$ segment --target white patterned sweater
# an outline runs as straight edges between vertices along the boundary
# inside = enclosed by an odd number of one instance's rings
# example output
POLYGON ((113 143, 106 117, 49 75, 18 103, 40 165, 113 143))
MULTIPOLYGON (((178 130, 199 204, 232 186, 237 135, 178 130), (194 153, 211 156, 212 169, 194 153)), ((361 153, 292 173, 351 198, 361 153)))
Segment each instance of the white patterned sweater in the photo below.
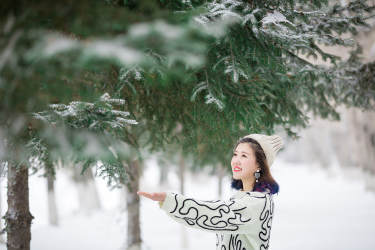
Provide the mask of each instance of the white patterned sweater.
POLYGON ((271 192, 245 191, 236 191, 228 201, 218 200, 207 201, 194 199, 183 195, 168 191, 164 202, 159 202, 160 208, 163 210, 174 220, 189 227, 216 233, 216 250, 266 250, 269 246, 270 233, 274 208, 274 204, 271 192))

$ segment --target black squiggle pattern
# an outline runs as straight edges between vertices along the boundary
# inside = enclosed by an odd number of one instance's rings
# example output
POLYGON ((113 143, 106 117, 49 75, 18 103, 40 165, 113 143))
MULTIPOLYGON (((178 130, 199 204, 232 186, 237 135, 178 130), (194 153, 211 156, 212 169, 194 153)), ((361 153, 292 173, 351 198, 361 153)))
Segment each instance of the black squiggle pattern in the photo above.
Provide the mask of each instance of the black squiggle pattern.
POLYGON ((243 215, 238 212, 247 208, 246 206, 236 209, 231 209, 231 206, 236 202, 232 200, 228 205, 221 202, 217 204, 220 200, 212 201, 208 201, 209 205, 201 203, 193 199, 188 198, 183 200, 181 205, 179 203, 177 197, 178 194, 173 194, 176 204, 175 208, 169 213, 173 213, 177 212, 181 216, 173 215, 174 217, 182 219, 191 226, 195 225, 204 229, 218 231, 237 231, 240 225, 243 225, 251 220, 251 218, 243 218, 243 215), (211 216, 211 218, 204 214, 200 215, 199 211, 196 207, 202 208, 206 208, 212 211, 216 211, 218 215, 216 216, 211 216), (181 207, 178 209, 179 205, 181 207))
POLYGON ((243 244, 243 242, 242 241, 238 239, 239 235, 240 234, 232 234, 231 236, 230 234, 229 246, 228 250, 246 250, 246 248, 242 246, 243 244))
POLYGON ((264 206, 259 218, 262 223, 261 230, 258 235, 260 240, 262 241, 262 243, 260 247, 260 250, 267 250, 269 247, 269 242, 272 223, 273 214, 274 208, 274 204, 273 200, 272 195, 268 194, 266 194, 264 198, 266 199, 264 206))
MULTIPOLYGON (((253 198, 262 200, 260 207, 255 206, 259 214, 259 218, 248 218, 247 215, 243 215, 244 210, 248 207, 240 203, 236 203, 234 198, 232 198, 227 202, 223 202, 220 200, 204 201, 187 198, 181 199, 173 192, 174 198, 176 203, 171 213, 173 217, 175 217, 185 222, 191 226, 196 226, 204 229, 216 231, 237 231, 240 226, 251 220, 257 219, 258 231, 254 236, 258 235, 259 245, 258 250, 268 250, 274 206, 272 195, 273 194, 267 193, 250 192, 246 194, 253 198), (205 211, 211 211, 212 216, 207 214, 205 211)), ((224 234, 216 233, 216 250, 247 250, 246 236, 241 234, 224 234)))

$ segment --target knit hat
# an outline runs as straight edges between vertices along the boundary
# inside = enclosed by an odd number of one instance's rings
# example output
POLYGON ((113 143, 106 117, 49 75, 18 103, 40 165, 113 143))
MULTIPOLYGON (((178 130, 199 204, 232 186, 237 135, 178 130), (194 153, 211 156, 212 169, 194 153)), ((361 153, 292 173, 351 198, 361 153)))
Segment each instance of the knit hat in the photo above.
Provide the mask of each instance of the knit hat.
POLYGON ((250 134, 243 137, 244 138, 251 138, 257 141, 261 146, 266 156, 266 159, 268 163, 269 167, 271 167, 277 153, 282 147, 284 145, 281 137, 277 135, 272 135, 270 136, 262 134, 250 134))

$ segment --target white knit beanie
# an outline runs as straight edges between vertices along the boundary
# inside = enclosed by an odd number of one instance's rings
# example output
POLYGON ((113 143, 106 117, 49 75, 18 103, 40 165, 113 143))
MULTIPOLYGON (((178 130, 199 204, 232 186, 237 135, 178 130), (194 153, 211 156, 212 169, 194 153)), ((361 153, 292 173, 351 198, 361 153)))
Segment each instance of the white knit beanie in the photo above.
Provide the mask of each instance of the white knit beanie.
POLYGON ((269 167, 271 167, 277 153, 282 147, 284 145, 283 141, 281 137, 277 135, 272 135, 270 136, 262 134, 250 134, 243 137, 244 138, 251 138, 257 141, 261 146, 266 156, 266 159, 268 163, 269 167))

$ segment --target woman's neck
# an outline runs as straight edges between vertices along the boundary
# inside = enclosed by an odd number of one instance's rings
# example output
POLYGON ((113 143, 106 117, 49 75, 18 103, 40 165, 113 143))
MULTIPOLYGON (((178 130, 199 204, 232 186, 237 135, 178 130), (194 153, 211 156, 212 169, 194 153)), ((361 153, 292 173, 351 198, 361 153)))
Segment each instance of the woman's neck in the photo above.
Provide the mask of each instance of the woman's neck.
POLYGON ((243 188, 242 190, 245 191, 252 191, 254 187, 255 182, 255 178, 253 179, 244 179, 242 180, 243 188))

